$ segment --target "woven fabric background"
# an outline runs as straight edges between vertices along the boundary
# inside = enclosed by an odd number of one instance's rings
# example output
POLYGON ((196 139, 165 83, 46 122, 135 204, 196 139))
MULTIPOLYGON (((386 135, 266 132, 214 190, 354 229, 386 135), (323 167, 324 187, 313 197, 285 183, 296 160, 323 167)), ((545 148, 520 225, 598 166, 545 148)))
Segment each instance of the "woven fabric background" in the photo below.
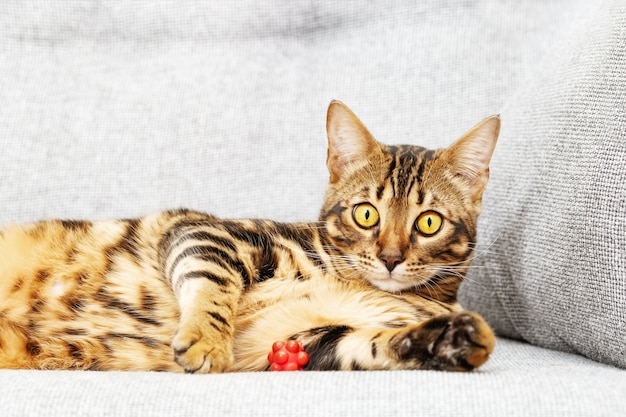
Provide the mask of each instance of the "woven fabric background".
POLYGON ((185 206, 227 217, 262 217, 288 221, 316 219, 327 179, 325 124, 326 107, 332 99, 341 99, 355 111, 380 141, 446 147, 485 116, 501 114, 503 125, 484 199, 475 264, 459 295, 464 305, 483 314, 501 335, 557 350, 545 349, 500 338, 494 359, 484 371, 467 375, 411 372, 275 375, 182 376, 145 374, 0 371, 1 415, 141 415, 198 415, 247 413, 281 415, 299 411, 295 400, 276 405, 277 392, 293 395, 308 415, 348 414, 356 409, 362 415, 408 414, 449 415, 611 415, 626 408, 626 371, 563 352, 577 353, 610 365, 626 368, 626 4, 622 0, 466 1, 460 0, 231 1, 7 0, 0 4, 0 226, 48 218, 105 218, 138 216, 161 209, 185 206))

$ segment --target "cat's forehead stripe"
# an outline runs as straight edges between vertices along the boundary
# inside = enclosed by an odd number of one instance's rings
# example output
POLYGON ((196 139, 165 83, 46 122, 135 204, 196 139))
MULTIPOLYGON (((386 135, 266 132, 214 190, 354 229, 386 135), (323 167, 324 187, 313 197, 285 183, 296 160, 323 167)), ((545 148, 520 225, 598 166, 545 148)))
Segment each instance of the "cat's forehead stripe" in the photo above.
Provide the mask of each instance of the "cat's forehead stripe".
MULTIPOLYGON (((397 198, 404 197, 408 197, 416 183, 421 182, 426 163, 433 158, 436 151, 421 147, 410 145, 401 145, 399 146, 389 146, 388 151, 391 156, 391 160, 388 171, 387 177, 391 186, 393 195, 397 198)), ((380 186, 377 192, 377 196, 382 196, 383 190, 380 186)))

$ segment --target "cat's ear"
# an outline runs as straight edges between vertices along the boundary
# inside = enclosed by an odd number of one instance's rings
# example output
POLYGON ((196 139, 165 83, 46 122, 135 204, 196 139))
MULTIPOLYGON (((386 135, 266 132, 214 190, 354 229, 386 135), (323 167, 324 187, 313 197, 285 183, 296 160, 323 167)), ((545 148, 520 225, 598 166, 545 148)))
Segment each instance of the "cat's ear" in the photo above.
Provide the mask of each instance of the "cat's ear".
POLYGON ((330 183, 336 183, 348 170, 366 162, 373 157, 382 153, 379 145, 367 129, 359 119, 346 105, 339 101, 335 100, 330 103, 327 115, 327 125, 328 147, 327 164, 330 174, 330 183))
POLYGON ((441 157, 445 161, 447 168, 455 175, 464 181, 474 201, 479 200, 486 185, 489 177, 489 165, 498 137, 500 129, 500 120, 499 116, 491 116, 480 122, 448 148, 441 157))

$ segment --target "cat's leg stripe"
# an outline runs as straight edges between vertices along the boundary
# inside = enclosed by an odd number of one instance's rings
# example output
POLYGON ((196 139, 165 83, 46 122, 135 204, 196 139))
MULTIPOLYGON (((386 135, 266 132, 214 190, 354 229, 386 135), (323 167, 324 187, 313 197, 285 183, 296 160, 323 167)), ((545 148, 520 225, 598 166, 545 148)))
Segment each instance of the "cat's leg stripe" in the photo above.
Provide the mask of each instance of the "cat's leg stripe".
POLYGON ((199 278, 203 278, 213 282, 221 286, 227 286, 230 282, 226 279, 218 276, 207 271, 192 271, 184 273, 180 276, 176 283, 176 290, 180 289, 186 280, 199 278))
POLYGON ((305 340, 304 345, 304 349, 309 355, 310 359, 306 369, 311 370, 337 370, 341 369, 341 361, 337 353, 337 346, 343 338, 353 330, 350 326, 339 325, 337 326, 328 326, 323 328, 313 329, 307 332, 309 336, 314 335, 313 341, 306 341, 307 335, 303 334, 298 335, 298 340, 305 340))

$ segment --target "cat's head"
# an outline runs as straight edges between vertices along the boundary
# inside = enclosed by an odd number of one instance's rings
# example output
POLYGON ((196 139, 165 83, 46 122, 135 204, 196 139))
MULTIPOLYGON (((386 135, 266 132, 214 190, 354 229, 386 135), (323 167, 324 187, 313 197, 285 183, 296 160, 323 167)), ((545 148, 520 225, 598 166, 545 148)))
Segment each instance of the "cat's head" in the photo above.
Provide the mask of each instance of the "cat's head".
POLYGON ((363 278, 376 287, 389 292, 416 291, 434 298, 450 300, 456 298, 456 291, 472 259, 475 242, 477 218, 481 210, 481 198, 489 177, 489 163, 499 134, 500 120, 496 115, 485 119, 446 149, 432 150, 413 145, 389 146, 377 142, 353 112, 341 102, 333 101, 328 108, 327 129, 329 146, 327 164, 331 175, 320 217, 325 226, 327 238, 340 253, 338 258, 348 274, 363 278))

